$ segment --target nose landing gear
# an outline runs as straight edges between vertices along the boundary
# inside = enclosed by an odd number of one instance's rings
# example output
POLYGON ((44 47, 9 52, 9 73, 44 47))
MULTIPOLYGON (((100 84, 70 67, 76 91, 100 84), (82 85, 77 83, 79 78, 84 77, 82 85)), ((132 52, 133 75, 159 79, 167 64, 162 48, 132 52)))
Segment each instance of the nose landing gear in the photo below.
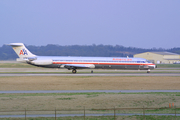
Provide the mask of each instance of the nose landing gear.
POLYGON ((148 68, 147 73, 150 73, 150 69, 149 70, 148 68))

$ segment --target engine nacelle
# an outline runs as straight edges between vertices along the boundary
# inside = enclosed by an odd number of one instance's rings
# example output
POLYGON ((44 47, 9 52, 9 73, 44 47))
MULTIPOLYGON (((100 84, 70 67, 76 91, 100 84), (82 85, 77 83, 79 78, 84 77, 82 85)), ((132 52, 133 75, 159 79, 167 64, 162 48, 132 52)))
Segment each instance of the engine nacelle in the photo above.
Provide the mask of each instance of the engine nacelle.
POLYGON ((43 60, 34 60, 30 62, 31 64, 38 65, 51 65, 53 63, 52 59, 47 59, 43 60))
POLYGON ((16 61, 25 63, 29 60, 28 59, 17 58, 16 61))

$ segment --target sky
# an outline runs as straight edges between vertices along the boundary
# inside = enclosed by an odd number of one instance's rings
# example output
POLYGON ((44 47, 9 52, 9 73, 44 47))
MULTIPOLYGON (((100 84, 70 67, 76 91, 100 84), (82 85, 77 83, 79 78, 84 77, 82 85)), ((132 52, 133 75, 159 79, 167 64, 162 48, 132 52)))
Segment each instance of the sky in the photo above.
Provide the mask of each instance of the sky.
POLYGON ((90 45, 94 44, 97 45, 101 44, 106 45, 121 45, 127 47, 150 48, 163 48, 167 49, 176 47, 180 47, 180 0, 0 0, 0 46, 10 43, 21 42, 27 45, 43 46, 48 44, 67 45, 90 45))

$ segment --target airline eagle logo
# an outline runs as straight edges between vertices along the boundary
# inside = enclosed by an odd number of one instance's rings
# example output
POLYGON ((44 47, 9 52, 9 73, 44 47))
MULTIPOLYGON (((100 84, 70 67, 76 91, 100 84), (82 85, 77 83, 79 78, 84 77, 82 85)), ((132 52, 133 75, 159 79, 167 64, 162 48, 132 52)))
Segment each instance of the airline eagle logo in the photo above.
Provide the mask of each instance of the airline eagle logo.
POLYGON ((27 51, 24 49, 22 49, 19 54, 20 55, 28 55, 27 51))

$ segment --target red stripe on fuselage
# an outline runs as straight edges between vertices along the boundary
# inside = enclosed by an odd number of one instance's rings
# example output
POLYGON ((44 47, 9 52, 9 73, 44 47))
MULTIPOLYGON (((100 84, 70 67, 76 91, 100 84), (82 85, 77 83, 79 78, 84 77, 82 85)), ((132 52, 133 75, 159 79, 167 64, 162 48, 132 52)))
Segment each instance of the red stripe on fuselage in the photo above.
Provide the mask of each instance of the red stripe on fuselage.
POLYGON ((91 63, 87 62, 53 62, 53 64, 88 64, 101 65, 153 65, 155 64, 145 63, 105 63, 99 62, 101 63, 91 62, 93 63, 89 62, 91 63))

